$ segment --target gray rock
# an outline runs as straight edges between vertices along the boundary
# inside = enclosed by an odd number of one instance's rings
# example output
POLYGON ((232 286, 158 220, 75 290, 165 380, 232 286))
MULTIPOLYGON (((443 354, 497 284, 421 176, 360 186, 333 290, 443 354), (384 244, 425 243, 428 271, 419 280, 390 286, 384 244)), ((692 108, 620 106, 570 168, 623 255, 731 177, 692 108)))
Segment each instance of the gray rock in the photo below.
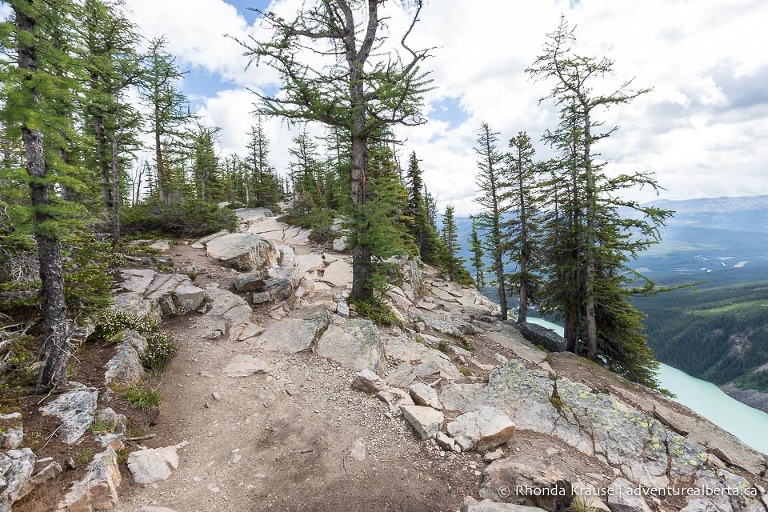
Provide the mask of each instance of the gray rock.
POLYGON ((0 512, 9 512, 13 503, 19 500, 22 496, 21 491, 27 481, 32 477, 36 458, 33 452, 28 448, 24 448, 20 450, 11 450, 4 454, 0 453, 0 512))
POLYGON ((313 253, 312 254, 300 255, 296 256, 295 260, 300 273, 305 274, 325 268, 325 263, 321 256, 313 253))
MULTIPOLYGON (((385 378, 386 381, 389 385, 402 388, 407 388, 414 380, 415 382, 417 376, 409 362, 402 362, 392 370, 388 372, 385 378)), ((391 358, 391 354, 388 354, 391 358)))
POLYGON ((105 384, 116 384, 121 386, 128 387, 138 383, 144 379, 145 371, 138 352, 132 343, 124 339, 118 347, 116 355, 109 360, 106 365, 105 384))
POLYGON ((441 429, 444 421, 444 417, 442 413, 429 407, 414 405, 405 405, 401 407, 404 417, 419 434, 422 439, 434 438, 441 429))
POLYGON ((414 341, 405 336, 384 336, 383 341, 387 356, 397 361, 402 361, 411 364, 415 363, 415 367, 421 367, 419 371, 424 375, 436 372, 442 377, 448 379, 457 379, 463 376, 459 370, 451 361, 450 357, 438 350, 428 347, 423 344, 414 341))
POLYGON ((353 443, 348 452, 351 458, 360 462, 364 461, 366 457, 366 446, 364 438, 357 438, 353 443))
POLYGON ((471 497, 466 497, 462 506, 461 512, 546 512, 545 510, 537 507, 526 506, 507 503, 494 502, 490 500, 485 500, 481 502, 478 502, 471 497))
POLYGON ((66 444, 72 444, 79 440, 92 424, 97 405, 98 393, 97 389, 81 387, 63 394, 56 399, 40 409, 41 413, 61 418, 62 424, 56 435, 66 444))
POLYGON ((62 466, 57 462, 52 462, 36 473, 23 484, 18 494, 20 499, 24 497, 34 490, 37 486, 55 478, 63 472, 62 466))
POLYGON ((88 470, 84 478, 73 483, 69 491, 58 505, 57 512, 111 510, 118 505, 119 501, 117 490, 121 483, 121 478, 115 450, 110 446, 104 451, 96 455, 89 465, 88 470))
POLYGON ((269 292, 254 292, 251 296, 251 303, 254 305, 258 305, 266 303, 271 300, 271 296, 269 292))
POLYGON ((378 375, 371 370, 367 368, 357 372, 352 382, 352 386, 353 388, 373 393, 377 393, 389 387, 378 375))
POLYGON ((123 433, 127 431, 127 419, 125 415, 115 412, 112 408, 106 407, 108 408, 101 409, 97 411, 94 417, 94 423, 107 428, 108 432, 117 433, 123 433))
POLYGON ((608 492, 607 501, 608 506, 612 512, 651 512, 651 509, 642 497, 632 492, 638 486, 623 478, 618 478, 611 483, 609 488, 612 492, 608 492))
POLYGON ((397 415, 401 414, 401 408, 406 405, 414 405, 413 401, 408 394, 399 388, 389 387, 377 393, 378 398, 387 404, 392 414, 397 415))
POLYGON ((167 240, 159 240, 149 245, 149 248, 153 249, 160 252, 166 252, 171 250, 171 243, 167 240))
POLYGON ((550 456, 545 454, 521 453, 513 457, 501 459, 491 463, 484 471, 483 485, 479 493, 480 498, 493 499, 499 499, 499 489, 504 489, 509 493, 503 498, 508 501, 540 507, 546 510, 563 510, 569 505, 572 489, 571 482, 580 478, 566 466, 553 462, 550 456), (526 489, 537 489, 548 490, 537 495, 526 492, 526 489))
POLYGON ((17 449, 21 444, 23 440, 23 426, 21 413, 15 412, 16 413, 4 414, 0 414, 0 433, 0 449, 11 450, 17 449))
POLYGON ((345 236, 341 236, 343 237, 338 238, 333 241, 333 245, 332 247, 335 252, 345 252, 347 249, 347 237, 345 236))
POLYGON ((515 431, 515 426, 509 416, 497 409, 486 406, 474 411, 463 414, 447 424, 447 431, 461 447, 464 452, 475 448, 478 452, 484 452, 502 444, 511 438, 515 431))
POLYGON ((176 512, 175 510, 165 507, 148 506, 144 506, 137 512, 176 512))
POLYGON ((260 292, 264 290, 265 281, 268 277, 265 270, 260 270, 258 271, 249 273, 238 276, 233 282, 235 289, 240 292, 247 292, 256 291, 260 292))
POLYGON ((229 337, 231 340, 242 341, 255 337, 264 332, 265 329, 258 325, 250 322, 245 322, 234 327, 230 330, 229 337))
POLYGON ((346 287, 352 283, 352 266, 343 260, 336 260, 326 267, 322 277, 322 280, 336 287, 346 287))
POLYGON ((326 311, 318 311, 302 319, 285 319, 279 322, 271 324, 260 336, 261 348, 272 351, 283 352, 291 354, 307 350, 320 333, 327 328, 330 322, 330 314, 326 311))
POLYGON ((124 269, 119 271, 119 274, 121 278, 118 288, 125 291, 135 293, 143 296, 147 289, 158 274, 155 270, 147 269, 124 269))
POLYGON ((229 377, 247 377, 259 373, 265 373, 267 370, 267 366, 265 362, 253 356, 241 354, 231 359, 227 366, 223 369, 222 374, 229 377))
POLYGON ((483 460, 487 462, 492 462, 500 459, 504 457, 504 451, 500 448, 494 449, 496 450, 486 452, 483 457, 483 460))
POLYGON ((274 217, 274 213, 270 209, 262 207, 258 207, 254 208, 239 208, 234 211, 241 222, 252 223, 258 222, 268 218, 274 217))
POLYGON ((150 484, 158 480, 166 480, 171 474, 171 469, 177 469, 179 464, 178 449, 182 448, 186 445, 186 441, 177 445, 159 448, 134 451, 129 455, 127 463, 135 482, 139 484, 150 484))
POLYGON ((435 440, 439 446, 448 451, 455 451, 457 446, 452 438, 444 433, 440 431, 435 435, 435 440))
POLYGON ((350 314, 350 309, 347 303, 343 299, 336 302, 336 313, 340 316, 344 318, 349 318, 350 314))
POLYGON ((560 336, 552 330, 539 325, 527 322, 516 325, 523 336, 532 343, 542 346, 551 352, 561 352, 565 350, 566 344, 564 338, 560 336))
POLYGON ((384 349, 377 326, 372 321, 365 319, 353 319, 345 321, 342 325, 330 325, 320 338, 317 344, 317 353, 321 356, 335 361, 350 369, 355 370, 371 369, 380 376, 386 368, 386 362, 384 354, 384 349))
POLYGON ((233 233, 216 238, 209 242, 206 247, 208 256, 220 261, 222 265, 242 271, 248 271, 277 265, 278 252, 274 243, 259 236, 251 233, 233 233))
POLYGON ((437 410, 442 410, 443 408, 434 389, 426 384, 420 382, 416 382, 408 386, 409 392, 415 404, 431 407, 437 410))
POLYGON ((225 235, 231 234, 229 230, 222 230, 202 238, 195 242, 192 246, 194 248, 202 248, 206 246, 208 242, 225 235))
POLYGON ((287 245, 278 245, 279 255, 279 265, 282 267, 296 267, 295 251, 291 246, 287 245))

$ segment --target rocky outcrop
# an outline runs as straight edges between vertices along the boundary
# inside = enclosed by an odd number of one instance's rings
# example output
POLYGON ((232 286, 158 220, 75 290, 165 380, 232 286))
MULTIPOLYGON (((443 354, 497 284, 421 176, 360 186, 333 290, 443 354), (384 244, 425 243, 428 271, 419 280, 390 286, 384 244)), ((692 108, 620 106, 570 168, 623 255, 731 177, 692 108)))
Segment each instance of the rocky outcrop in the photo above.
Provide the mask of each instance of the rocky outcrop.
POLYGON ((532 343, 543 347, 550 352, 563 352, 566 348, 565 339, 553 331, 540 325, 527 322, 524 322, 516 325, 523 336, 532 343))
POLYGON ((141 318, 146 317, 155 322, 159 323, 163 317, 174 315, 182 315, 199 308, 205 297, 205 292, 201 288, 194 286, 188 276, 181 274, 171 274, 159 273, 150 269, 124 269, 119 272, 120 282, 118 286, 122 293, 115 296, 115 303, 112 307, 113 310, 131 314, 141 318))
POLYGON ((250 233, 232 233, 214 239, 207 243, 206 248, 208 256, 219 261, 222 265, 242 271, 248 271, 276 266, 279 256, 275 243, 258 235, 250 233))
POLYGON ((297 353, 308 349, 319 336, 328 326, 330 322, 330 315, 325 309, 311 313, 304 318, 295 318, 285 319, 278 323, 273 324, 264 331, 259 338, 261 348, 265 350, 289 353, 297 353))
POLYGON ((145 375, 145 371, 139 355, 147 348, 147 342, 145 338, 136 332, 128 330, 123 332, 123 340, 118 347, 116 355, 108 361, 105 376, 105 380, 106 384, 116 384, 120 386, 129 387, 142 381, 145 375))
POLYGON ((459 416, 454 420, 447 424, 446 429, 449 435, 453 437, 463 451, 475 450, 481 453, 494 448, 508 441, 515 432, 515 426, 511 419, 504 413, 493 407, 483 406, 479 410, 466 413, 459 416))
POLYGON ((379 375, 383 374, 386 367, 386 362, 384 358, 384 348, 378 328, 372 321, 365 319, 350 319, 340 325, 330 325, 317 342, 317 353, 321 356, 335 361, 350 369, 355 370, 371 369, 379 375))

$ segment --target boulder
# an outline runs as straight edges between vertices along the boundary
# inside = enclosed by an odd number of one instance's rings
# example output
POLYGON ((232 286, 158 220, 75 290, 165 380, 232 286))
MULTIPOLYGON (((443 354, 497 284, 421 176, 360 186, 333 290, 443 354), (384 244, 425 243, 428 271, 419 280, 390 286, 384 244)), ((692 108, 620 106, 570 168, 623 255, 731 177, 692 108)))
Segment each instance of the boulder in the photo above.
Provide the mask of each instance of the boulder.
POLYGON ((63 472, 63 467, 57 462, 52 462, 36 473, 24 483, 19 491, 19 499, 23 498, 31 492, 38 486, 57 477, 63 472))
POLYGON ((414 405, 413 401, 408 394, 399 388, 391 387, 384 389, 377 393, 378 398, 387 404, 392 414, 399 415, 401 412, 401 408, 406 405, 414 405))
POLYGON ((443 410, 442 404, 439 401, 436 391, 428 385, 420 382, 416 382, 408 386, 409 392, 415 404, 431 407, 437 410, 443 410))
POLYGON ((152 449, 145 449, 132 452, 128 458, 127 465, 133 476, 135 482, 139 484, 150 484, 158 480, 166 480, 171 474, 171 469, 177 469, 179 464, 178 449, 182 448, 186 445, 186 441, 177 445, 152 449))
POLYGON ((325 268, 325 263, 321 256, 313 253, 309 254, 296 256, 295 260, 300 273, 305 274, 325 268))
POLYGON ((205 291, 202 289, 190 283, 183 283, 175 288, 173 292, 174 301, 179 312, 188 312, 197 310, 203 302, 205 298, 205 291))
POLYGON ((335 287, 348 287, 352 282, 352 266, 344 260, 336 260, 326 267, 321 279, 325 282, 330 284, 335 287))
MULTIPOLYGON (((440 351, 426 346, 410 339, 405 335, 399 336, 384 336, 383 341, 385 350, 388 357, 396 361, 401 361, 407 363, 409 367, 413 367, 411 371, 422 376, 432 375, 436 374, 440 377, 451 380, 460 378, 462 375, 458 368, 452 362, 449 356, 440 351)), ((409 372, 403 365, 399 374, 400 380, 407 380, 409 372)), ((410 382, 403 384, 397 383, 388 376, 387 381, 394 385, 407 386, 410 382)))
POLYGON ((294 249, 288 245, 278 245, 279 257, 278 262, 281 267, 296 267, 295 253, 294 249))
POLYGON ((74 482, 69 491, 58 505, 57 512, 70 512, 112 510, 119 504, 117 489, 122 482, 115 450, 110 446, 104 451, 96 455, 89 465, 86 475, 81 480, 74 482))
POLYGON ((241 222, 248 223, 252 223, 261 221, 265 219, 274 217, 274 213, 270 209, 263 207, 256 207, 254 208, 240 208, 235 210, 235 213, 241 222))
POLYGON ((25 484, 33 475, 36 458, 34 453, 28 448, 24 448, 20 450, 11 450, 4 454, 0 452, 0 511, 7 512, 11 510, 11 506, 22 497, 21 491, 25 484))
POLYGON ((371 369, 380 376, 386 369, 386 361, 384 355, 384 349, 378 328, 370 319, 353 319, 346 321, 340 325, 330 325, 320 338, 317 344, 317 353, 321 356, 335 361, 350 369, 355 370, 371 369))
POLYGON ((259 292, 263 291, 265 282, 268 277, 267 273, 263 270, 262 270, 241 275, 234 279, 233 285, 238 292, 250 292, 255 291, 259 292))
POLYGON ((39 410, 44 414, 59 417, 62 422, 57 434, 61 441, 67 444, 73 444, 80 439, 92 424, 97 405, 98 391, 92 388, 81 387, 63 394, 39 410))
POLYGON ((405 405, 401 407, 403 416, 419 434, 422 439, 434 438, 441 429, 444 421, 444 415, 438 411, 429 407, 414 405, 405 405))
POLYGON ((563 352, 566 348, 566 344, 564 338, 556 333, 552 330, 537 324, 528 322, 524 322, 516 325, 522 335, 533 344, 540 345, 551 352, 563 352))
POLYGON ((145 375, 145 371, 138 352, 132 343, 124 339, 118 347, 117 352, 106 364, 107 370, 105 374, 105 382, 107 385, 112 384, 116 384, 120 386, 129 387, 142 381, 145 375))
POLYGON ((124 433, 127 429, 128 422, 125 415, 117 413, 112 408, 106 407, 108 408, 101 409, 97 411, 94 417, 94 423, 106 428, 108 432, 117 433, 124 433))
POLYGON ((332 245, 333 251, 338 252, 345 252, 347 249, 347 238, 345 235, 334 240, 332 245))
POLYGON ((502 444, 511 438, 515 430, 515 426, 511 419, 504 412, 492 407, 482 407, 478 410, 466 413, 459 416, 447 425, 447 431, 461 447, 464 452, 473 449, 479 452, 484 452, 502 444))
POLYGON ((20 446, 23 440, 23 426, 21 413, 15 412, 16 413, 4 414, 0 414, 0 445, 0 449, 9 450, 15 450, 20 446))
POLYGON ((330 315, 327 311, 323 310, 313 313, 302 319, 286 319, 272 324, 260 335, 261 348, 272 351, 283 352, 291 354, 307 350, 320 333, 326 329, 330 322, 330 315))
POLYGON ((233 233, 216 238, 209 242, 206 247, 208 256, 220 261, 222 265, 242 271, 248 271, 277 265, 278 252, 273 242, 252 233, 233 233))

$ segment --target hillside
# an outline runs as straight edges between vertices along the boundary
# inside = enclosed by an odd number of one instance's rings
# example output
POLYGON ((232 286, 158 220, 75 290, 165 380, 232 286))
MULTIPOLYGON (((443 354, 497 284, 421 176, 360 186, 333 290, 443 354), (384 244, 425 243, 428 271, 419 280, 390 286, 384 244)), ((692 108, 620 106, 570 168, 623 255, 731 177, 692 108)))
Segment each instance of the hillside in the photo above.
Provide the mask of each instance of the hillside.
MULTIPOLYGON (((722 386, 731 395, 749 405, 768 411, 768 396, 756 392, 768 391, 768 372, 763 367, 768 361, 768 283, 764 280, 768 272, 768 195, 732 198, 707 198, 679 201, 660 200, 652 204, 674 210, 675 214, 661 230, 662 241, 640 255, 630 266, 661 285, 697 284, 694 288, 678 290, 668 294, 636 298, 633 303, 647 315, 646 325, 650 344, 659 360, 695 376, 722 386)), ((456 219, 461 240, 468 241, 471 228, 470 218, 456 219)), ((471 256, 466 242, 460 255, 468 261, 471 256)), ((492 299, 495 291, 486 289, 492 299)))
POLYGON ((638 512, 673 510, 762 510, 768 459, 712 424, 659 393, 629 382, 570 353, 548 353, 526 341, 514 326, 493 316, 493 305, 475 291, 438 278, 434 269, 398 258, 398 285, 390 288, 386 300, 399 325, 378 325, 362 317, 343 300, 351 282, 350 255, 311 244, 306 230, 288 227, 260 210, 239 210, 241 233, 219 233, 201 240, 170 240, 154 244, 163 254, 163 270, 140 262, 119 271, 115 289, 116 308, 156 315, 179 349, 163 376, 114 370, 113 364, 129 348, 128 331, 120 344, 85 343, 73 368, 85 387, 76 386, 47 402, 65 402, 73 393, 90 393, 97 416, 110 407, 125 411, 111 378, 138 378, 158 391, 163 400, 149 424, 128 423, 128 430, 104 434, 105 425, 93 423, 93 411, 78 411, 78 423, 86 424, 66 443, 56 420, 35 423, 37 403, 23 410, 24 444, 29 439, 49 439, 44 445, 22 451, 32 462, 54 457, 54 465, 88 445, 93 462, 68 470, 48 483, 38 478, 14 508, 17 512, 108 510, 160 512, 203 510, 358 511, 570 512, 588 510, 578 497, 599 510, 638 512), (654 497, 632 496, 637 488, 678 490, 654 497), (713 496, 683 496, 680 489, 717 488, 713 496), (107 366, 94 365, 94 351, 107 366), (730 487, 741 490, 726 498, 730 487))

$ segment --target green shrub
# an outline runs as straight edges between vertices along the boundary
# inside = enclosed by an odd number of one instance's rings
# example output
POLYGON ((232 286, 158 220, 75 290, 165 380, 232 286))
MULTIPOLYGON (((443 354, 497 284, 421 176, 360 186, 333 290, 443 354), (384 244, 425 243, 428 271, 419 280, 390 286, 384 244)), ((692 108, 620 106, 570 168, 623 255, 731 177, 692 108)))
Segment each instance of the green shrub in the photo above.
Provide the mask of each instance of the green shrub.
POLYGON ((159 405, 161 400, 159 392, 153 389, 144 387, 135 386, 125 390, 123 394, 133 408, 143 410, 149 410, 159 405))
POLYGON ((158 331, 147 336, 147 349, 140 354, 140 359, 144 367, 152 373, 162 373, 165 369, 178 350, 177 346, 173 343, 168 334, 158 331))
POLYGON ((224 229, 235 230, 237 226, 237 217, 233 210, 226 208, 219 208, 216 204, 204 202, 199 200, 189 200, 179 203, 166 204, 155 199, 124 209, 121 213, 122 232, 128 235, 138 233, 187 237, 204 236, 224 229))
POLYGON ((354 304, 357 312, 361 315, 368 318, 378 325, 393 325, 398 322, 397 318, 387 304, 383 302, 375 300, 369 301, 351 301, 351 304, 354 304))

